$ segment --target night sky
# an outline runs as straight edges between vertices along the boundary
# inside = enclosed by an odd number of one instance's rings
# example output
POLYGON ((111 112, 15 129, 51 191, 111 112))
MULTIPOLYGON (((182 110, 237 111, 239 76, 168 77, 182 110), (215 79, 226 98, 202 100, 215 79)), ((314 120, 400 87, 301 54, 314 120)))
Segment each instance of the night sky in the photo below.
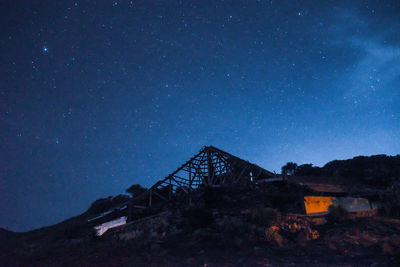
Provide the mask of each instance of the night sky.
POLYGON ((120 194, 131 185, 137 183, 147 186, 166 176, 206 145, 213 145, 272 171, 280 172, 280 167, 289 161, 322 165, 331 160, 350 158, 357 155, 400 154, 400 1, 255 1, 251 0, 235 1, 27 1, 0 2, 0 226, 11 230, 22 231, 56 223, 82 212, 97 198, 120 194))

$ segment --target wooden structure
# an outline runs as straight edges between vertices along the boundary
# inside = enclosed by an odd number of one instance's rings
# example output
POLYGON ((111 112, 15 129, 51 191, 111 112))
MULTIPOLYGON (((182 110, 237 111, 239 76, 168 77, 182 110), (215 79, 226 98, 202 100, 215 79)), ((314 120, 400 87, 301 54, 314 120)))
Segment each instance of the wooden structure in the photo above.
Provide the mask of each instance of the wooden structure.
POLYGON ((216 187, 237 184, 249 185, 260 180, 276 177, 276 174, 268 171, 257 165, 244 160, 232 155, 213 146, 205 146, 198 153, 169 175, 156 183, 145 192, 132 200, 132 207, 141 208, 151 207, 155 201, 170 201, 178 194, 190 195, 193 191, 202 186, 207 186, 216 187))

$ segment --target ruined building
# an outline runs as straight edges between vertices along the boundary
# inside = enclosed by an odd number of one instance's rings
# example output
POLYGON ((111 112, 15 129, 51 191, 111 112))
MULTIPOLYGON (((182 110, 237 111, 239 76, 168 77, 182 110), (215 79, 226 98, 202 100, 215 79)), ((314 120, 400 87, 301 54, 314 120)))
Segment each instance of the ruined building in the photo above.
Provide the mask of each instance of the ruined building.
MULTIPOLYGON (((331 206, 341 206, 350 212, 368 215, 374 212, 377 208, 377 193, 361 186, 356 184, 349 184, 336 177, 306 177, 284 176, 273 173, 257 165, 244 160, 212 146, 206 146, 201 149, 199 153, 195 155, 173 172, 142 193, 123 203, 90 219, 89 222, 93 224, 99 235, 103 234, 108 229, 131 223, 167 210, 173 205, 194 205, 200 201, 199 194, 204 193, 207 188, 213 190, 214 194, 228 194, 228 198, 232 199, 233 206, 248 205, 268 205, 276 208, 286 214, 295 214, 305 216, 322 216, 327 214, 331 206)), ((215 202, 223 201, 214 196, 215 202)), ((219 203, 214 203, 216 207, 219 203)))

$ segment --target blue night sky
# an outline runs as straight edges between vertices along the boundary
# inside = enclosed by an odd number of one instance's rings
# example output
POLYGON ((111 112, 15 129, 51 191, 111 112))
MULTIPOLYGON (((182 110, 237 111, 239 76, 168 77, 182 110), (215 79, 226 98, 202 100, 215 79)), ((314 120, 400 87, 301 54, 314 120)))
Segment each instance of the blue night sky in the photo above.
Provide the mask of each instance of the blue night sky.
POLYGON ((22 231, 52 224, 83 212, 97 198, 120 194, 131 185, 137 183, 148 186, 169 174, 205 145, 212 145, 276 172, 288 161, 321 165, 335 159, 344 159, 359 155, 386 154, 400 154, 400 1, 265 1, 261 0, 225 1, 15 1, 7 0, 0 3, 1 34, 0 38, 0 226, 11 230, 22 231))

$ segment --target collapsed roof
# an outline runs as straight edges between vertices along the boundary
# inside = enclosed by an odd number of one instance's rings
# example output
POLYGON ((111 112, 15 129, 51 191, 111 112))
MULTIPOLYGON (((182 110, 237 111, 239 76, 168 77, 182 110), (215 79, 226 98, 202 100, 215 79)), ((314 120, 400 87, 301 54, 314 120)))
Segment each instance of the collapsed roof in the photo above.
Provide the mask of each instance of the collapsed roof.
POLYGON ((165 201, 171 200, 176 193, 181 192, 185 194, 189 194, 194 190, 201 186, 213 186, 215 187, 236 184, 250 184, 262 180, 275 177, 277 175, 257 165, 232 155, 213 146, 206 146, 201 149, 199 153, 195 155, 173 172, 163 179, 157 182, 145 192, 134 199, 134 202, 140 203, 146 207, 152 206, 155 199, 165 201))
POLYGON ((246 193, 243 194, 243 189, 250 192, 250 199, 260 201, 267 201, 279 206, 283 212, 312 215, 327 214, 331 205, 338 205, 345 206, 350 211, 355 212, 374 209, 372 200, 376 200, 376 196, 379 192, 375 190, 369 189, 342 177, 282 176, 268 171, 257 165, 232 155, 213 146, 205 146, 195 155, 170 174, 157 182, 147 190, 139 186, 140 192, 130 200, 100 214, 88 220, 90 222, 103 224, 97 226, 104 230, 115 224, 119 226, 122 221, 133 221, 153 214, 169 206, 164 205, 174 199, 179 201, 173 203, 198 201, 203 191, 198 189, 204 187, 225 187, 225 189, 215 191, 221 193, 226 189, 231 193, 240 191, 242 194, 241 199, 247 199, 246 193))

